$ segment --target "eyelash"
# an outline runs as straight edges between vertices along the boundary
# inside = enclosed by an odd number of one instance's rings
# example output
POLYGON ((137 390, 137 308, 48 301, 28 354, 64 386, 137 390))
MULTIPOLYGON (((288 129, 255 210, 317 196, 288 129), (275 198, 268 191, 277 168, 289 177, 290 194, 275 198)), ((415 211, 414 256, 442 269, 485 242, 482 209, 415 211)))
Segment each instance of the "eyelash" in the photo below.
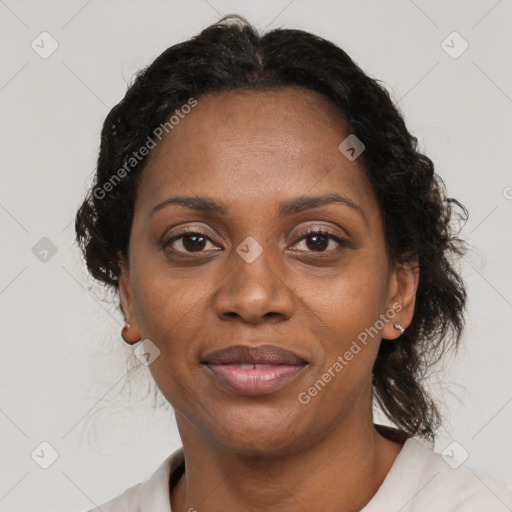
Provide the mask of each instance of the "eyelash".
MULTIPOLYGON (((351 248, 348 242, 342 238, 324 229, 311 229, 299 233, 300 238, 296 241, 294 245, 312 235, 321 235, 326 237, 331 240, 333 240, 338 243, 340 247, 351 248)), ((162 248, 164 249, 171 246, 176 241, 190 235, 197 235, 203 237, 209 242, 214 243, 207 234, 199 230, 196 231, 190 230, 176 235, 170 238, 162 244, 162 248)), ((191 255, 195 252, 184 252, 171 249, 171 251, 181 255, 186 254, 191 255)), ((328 251, 308 251, 311 252, 316 252, 319 254, 328 254, 334 251, 332 250, 328 251)), ((205 251, 197 251, 197 255, 202 253, 205 251)), ((301 252, 309 252, 307 251, 298 251, 301 252)))

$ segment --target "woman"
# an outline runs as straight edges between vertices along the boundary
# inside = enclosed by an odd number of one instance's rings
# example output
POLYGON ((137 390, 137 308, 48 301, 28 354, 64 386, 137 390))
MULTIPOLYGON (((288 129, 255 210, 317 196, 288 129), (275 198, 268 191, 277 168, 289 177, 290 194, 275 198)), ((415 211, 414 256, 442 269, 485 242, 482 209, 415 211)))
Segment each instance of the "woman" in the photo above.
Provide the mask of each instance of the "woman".
POLYGON ((133 487, 96 510, 161 512, 278 510, 283 511, 454 511, 511 510, 512 492, 462 466, 455 470, 420 440, 432 441, 440 422, 438 410, 421 383, 426 369, 447 349, 458 344, 463 327, 466 290, 452 259, 464 253, 464 243, 453 233, 451 221, 458 211, 463 220, 468 213, 458 201, 447 197, 431 160, 417 151, 416 143, 384 88, 367 76, 339 47, 312 34, 295 30, 274 30, 262 36, 243 18, 229 15, 190 40, 169 48, 141 73, 104 121, 95 183, 76 216, 77 238, 92 276, 117 290, 125 323, 122 335, 127 344, 135 345, 163 395, 174 408, 183 448, 169 456, 148 480, 133 487), (378 405, 396 429, 373 424, 373 404, 378 405))

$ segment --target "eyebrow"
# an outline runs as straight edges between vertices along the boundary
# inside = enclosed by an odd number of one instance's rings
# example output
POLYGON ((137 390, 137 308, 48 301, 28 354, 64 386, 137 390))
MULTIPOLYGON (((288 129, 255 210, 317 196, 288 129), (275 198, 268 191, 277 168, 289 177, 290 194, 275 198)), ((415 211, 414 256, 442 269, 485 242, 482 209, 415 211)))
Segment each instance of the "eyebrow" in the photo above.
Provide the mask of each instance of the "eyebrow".
MULTIPOLYGON (((366 221, 366 216, 363 209, 351 200, 336 193, 332 193, 319 196, 300 196, 284 202, 280 203, 278 211, 279 217, 281 218, 304 211, 335 203, 341 204, 349 207, 358 212, 362 218, 366 221)), ((153 207, 148 216, 149 217, 158 211, 171 204, 177 204, 196 211, 224 216, 228 215, 229 211, 223 204, 211 198, 198 196, 178 196, 171 197, 153 207)))

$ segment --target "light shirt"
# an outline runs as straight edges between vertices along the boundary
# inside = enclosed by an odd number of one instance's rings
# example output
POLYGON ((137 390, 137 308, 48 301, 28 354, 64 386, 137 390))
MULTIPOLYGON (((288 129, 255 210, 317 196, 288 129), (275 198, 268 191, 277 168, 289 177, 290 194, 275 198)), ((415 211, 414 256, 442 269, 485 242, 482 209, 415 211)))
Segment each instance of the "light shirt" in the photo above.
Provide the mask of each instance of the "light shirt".
MULTIPOLYGON (((404 444, 390 471, 374 497, 360 512, 512 512, 512 489, 497 481, 463 466, 454 469, 438 453, 414 438, 409 438, 404 444)), ((169 483, 172 475, 171 487, 178 481, 184 470, 184 450, 180 448, 164 460, 154 473, 145 482, 134 485, 115 498, 89 512, 172 512, 170 504, 169 483)))

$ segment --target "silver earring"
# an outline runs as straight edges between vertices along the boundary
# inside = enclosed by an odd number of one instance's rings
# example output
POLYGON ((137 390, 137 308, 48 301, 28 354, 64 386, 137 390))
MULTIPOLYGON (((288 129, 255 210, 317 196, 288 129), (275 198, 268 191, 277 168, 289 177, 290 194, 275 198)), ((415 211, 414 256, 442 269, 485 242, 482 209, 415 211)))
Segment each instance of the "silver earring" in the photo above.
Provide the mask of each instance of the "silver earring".
POLYGON ((401 335, 403 335, 405 331, 405 330, 402 326, 400 322, 395 322, 394 325, 395 329, 399 330, 401 333, 401 335))

